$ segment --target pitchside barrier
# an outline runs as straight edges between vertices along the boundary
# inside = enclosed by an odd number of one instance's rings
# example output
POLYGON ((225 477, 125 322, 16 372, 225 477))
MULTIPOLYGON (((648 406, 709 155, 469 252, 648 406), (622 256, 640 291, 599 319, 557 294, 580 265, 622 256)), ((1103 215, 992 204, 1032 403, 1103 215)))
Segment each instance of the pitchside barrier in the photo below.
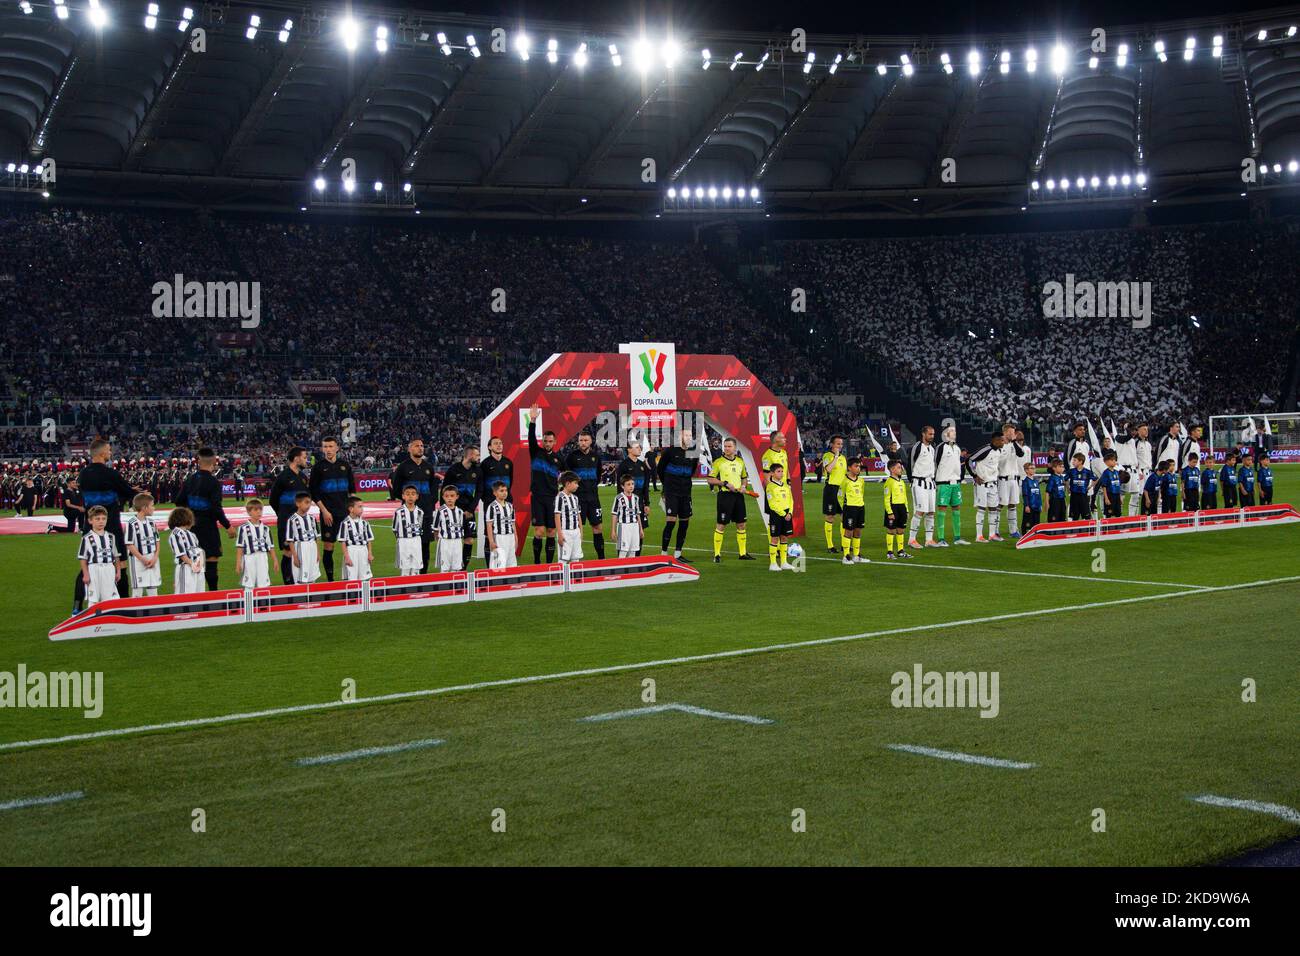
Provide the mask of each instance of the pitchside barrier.
POLYGON ((399 609, 636 586, 698 580, 699 571, 670 557, 650 556, 516 567, 507 569, 377 578, 364 582, 342 581, 110 600, 101 602, 62 622, 49 632, 49 640, 66 640, 102 636, 399 609))
POLYGON ((1130 516, 1040 524, 1017 540, 1016 549, 1103 540, 1125 539, 1183 533, 1290 523, 1300 521, 1300 513, 1290 504, 1276 504, 1233 509, 1216 509, 1145 516, 1130 516))

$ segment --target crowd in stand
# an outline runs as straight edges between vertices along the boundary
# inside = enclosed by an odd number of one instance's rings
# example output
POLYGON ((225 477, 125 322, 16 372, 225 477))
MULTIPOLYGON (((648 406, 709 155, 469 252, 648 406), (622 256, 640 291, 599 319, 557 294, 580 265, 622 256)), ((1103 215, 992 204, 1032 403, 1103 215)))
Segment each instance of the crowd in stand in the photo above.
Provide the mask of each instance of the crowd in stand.
MULTIPOLYGON (((6 264, 0 272, 0 420, 1 456, 32 457, 50 448, 36 428, 53 416, 61 442, 108 435, 125 456, 157 454, 212 443, 256 463, 294 441, 310 445, 352 414, 362 426, 354 458, 388 462, 411 429, 422 429, 440 458, 476 438, 479 419, 553 351, 612 351, 623 341, 675 341, 680 351, 736 354, 777 394, 851 392, 844 366, 873 370, 932 404, 990 419, 1056 421, 1104 412, 1117 418, 1204 420, 1207 414, 1252 409, 1280 397, 1300 300, 1295 233, 1281 223, 967 237, 775 242, 763 249, 764 268, 743 277, 699 246, 661 242, 439 232, 421 229, 54 209, 0 214, 6 264), (1122 319, 1047 319, 1043 313, 1043 286, 1071 274, 1078 280, 1151 282, 1153 323, 1146 329, 1122 319), (174 318, 155 315, 153 285, 178 275, 200 282, 238 280, 260 283, 261 323, 244 336, 236 318, 174 318), (295 381, 337 382, 340 401, 298 401, 295 381), (795 287, 807 293, 807 314, 790 309, 795 287)), ((798 410, 806 442, 861 428, 861 409, 830 402, 806 402, 798 410)))

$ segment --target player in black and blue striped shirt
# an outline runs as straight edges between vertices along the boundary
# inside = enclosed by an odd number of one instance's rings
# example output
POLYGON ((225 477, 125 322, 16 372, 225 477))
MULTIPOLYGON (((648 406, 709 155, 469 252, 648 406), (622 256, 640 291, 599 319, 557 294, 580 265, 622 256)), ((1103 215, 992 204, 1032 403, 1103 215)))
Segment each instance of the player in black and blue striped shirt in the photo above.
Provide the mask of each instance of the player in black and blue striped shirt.
POLYGON ((1240 507, 1250 507, 1255 505, 1254 489, 1255 485, 1254 459, 1252 454, 1248 453, 1243 456, 1241 465, 1238 471, 1238 487, 1240 507))
POLYGON ((1183 489, 1184 511, 1195 511, 1200 509, 1201 471, 1199 465, 1199 455, 1195 452, 1190 452, 1187 457, 1187 465, 1181 469, 1180 474, 1183 489))
POLYGON ((1217 500, 1218 484, 1218 473, 1211 458, 1207 456, 1202 470, 1201 481, 1200 504, 1202 509, 1215 509, 1219 506, 1217 500))
POLYGON ((1236 465, 1238 454, 1234 451, 1229 451, 1225 457, 1225 463, 1220 471, 1220 480, 1222 484, 1224 508, 1238 508, 1238 477, 1236 465))
POLYGON ((1035 475, 1035 467, 1031 460, 1024 465, 1025 476, 1021 483, 1021 498, 1023 506, 1022 517, 1020 529, 1022 534, 1026 533, 1039 523, 1041 518, 1042 490, 1039 481, 1035 475))
POLYGON ((1116 451, 1108 449, 1101 455, 1105 466, 1094 483, 1094 489, 1099 489, 1102 496, 1104 518, 1122 517, 1122 494, 1123 480, 1117 464, 1118 457, 1116 451))
POLYGON ((1264 505, 1272 504, 1273 499, 1273 476, 1270 463, 1270 458, 1267 452, 1261 452, 1257 474, 1259 489, 1259 504, 1264 505))

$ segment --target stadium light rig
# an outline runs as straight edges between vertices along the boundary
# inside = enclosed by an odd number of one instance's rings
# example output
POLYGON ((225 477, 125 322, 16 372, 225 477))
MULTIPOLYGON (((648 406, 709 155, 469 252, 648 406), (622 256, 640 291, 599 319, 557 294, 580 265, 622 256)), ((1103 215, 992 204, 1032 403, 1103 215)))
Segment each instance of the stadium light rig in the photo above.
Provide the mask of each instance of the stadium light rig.
POLYGON ((1121 43, 1118 48, 1118 53, 1116 61, 1117 67, 1122 68, 1127 67, 1129 48, 1127 43, 1121 43))
POLYGON ((377 52, 381 53, 386 53, 389 47, 388 40, 389 31, 386 26, 381 25, 376 27, 375 36, 375 43, 377 52))
POLYGON ((287 18, 278 34, 278 39, 280 43, 287 43, 290 37, 291 32, 293 28, 293 20, 287 18))
MULTIPOLYGON (((179 32, 185 32, 189 28, 194 16, 194 12, 192 8, 186 7, 182 10, 182 15, 177 28, 179 32)), ((56 2, 61 2, 61 0, 56 0, 56 2)))
POLYGON ((1078 200, 1104 200, 1138 196, 1147 189, 1147 178, 1145 173, 1129 174, 1109 174, 1104 177, 1095 173, 1088 176, 1079 175, 1074 178, 1063 176, 1059 178, 1049 177, 1041 181, 1036 178, 1029 183, 1029 197, 1032 202, 1058 202, 1069 199, 1078 200))
MULTIPOLYGON (((157 18, 159 11, 158 3, 149 3, 146 8, 146 15, 144 19, 144 25, 147 30, 154 30, 157 25, 157 18)), ((30 12, 30 5, 25 3, 23 5, 28 7, 28 12, 30 12)))
POLYGON ((358 45, 360 28, 356 20, 351 17, 345 17, 340 23, 338 29, 338 35, 345 48, 349 51, 355 51, 358 45))
POLYGON ((587 65, 588 59, 588 54, 587 52, 588 46, 586 42, 582 42, 578 46, 573 55, 573 63, 577 68, 582 69, 587 65))
POLYGON ((54 0, 56 17, 61 20, 66 20, 69 16, 69 12, 64 0, 54 0))
POLYGON ((32 15, 33 9, 29 1, 30 0, 22 0, 19 4, 20 9, 24 15, 32 15))
POLYGON ((261 22, 260 16, 256 14, 251 14, 249 21, 249 25, 244 33, 247 40, 254 40, 258 32, 261 22))
POLYGON ((761 193, 756 185, 742 185, 734 186, 727 184, 719 188, 716 184, 702 185, 671 186, 666 189, 662 212, 666 214, 694 214, 727 212, 744 213, 757 213, 763 211, 761 193))
MULTIPOLYGON (((474 35, 471 34, 466 36, 466 44, 470 51, 472 57, 476 59, 481 57, 481 52, 478 46, 474 35)), ((450 56, 452 50, 447 45, 443 50, 444 55, 450 56)))
POLYGON ((99 0, 89 0, 89 6, 87 10, 87 16, 92 26, 97 30, 102 29, 108 24, 108 15, 106 10, 102 6, 99 0))
POLYGON ((547 61, 552 64, 558 63, 558 41, 554 37, 547 40, 547 61))

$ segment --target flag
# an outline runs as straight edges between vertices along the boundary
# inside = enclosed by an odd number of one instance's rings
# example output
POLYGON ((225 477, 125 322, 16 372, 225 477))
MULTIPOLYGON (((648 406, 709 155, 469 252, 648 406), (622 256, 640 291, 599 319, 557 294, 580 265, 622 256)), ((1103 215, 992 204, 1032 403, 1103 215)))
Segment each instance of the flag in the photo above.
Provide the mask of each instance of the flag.
POLYGON ((1099 414, 1099 423, 1102 429, 1102 433, 1104 438, 1114 442, 1113 426, 1111 430, 1107 429, 1105 418, 1099 414))
POLYGON ((901 443, 894 432, 891 425, 887 424, 888 430, 891 443, 897 444, 901 447, 901 443))
POLYGON ((1085 419, 1090 445, 1093 455, 1100 455, 1101 445, 1098 440, 1096 433, 1090 421, 1091 420, 1085 419))
POLYGON ((1272 435, 1271 426, 1268 417, 1265 415, 1263 418, 1264 425, 1263 430, 1264 435, 1272 435))
POLYGON ((707 476, 711 472, 712 458, 707 426, 701 417, 699 424, 701 433, 698 437, 699 457, 699 477, 707 476))

